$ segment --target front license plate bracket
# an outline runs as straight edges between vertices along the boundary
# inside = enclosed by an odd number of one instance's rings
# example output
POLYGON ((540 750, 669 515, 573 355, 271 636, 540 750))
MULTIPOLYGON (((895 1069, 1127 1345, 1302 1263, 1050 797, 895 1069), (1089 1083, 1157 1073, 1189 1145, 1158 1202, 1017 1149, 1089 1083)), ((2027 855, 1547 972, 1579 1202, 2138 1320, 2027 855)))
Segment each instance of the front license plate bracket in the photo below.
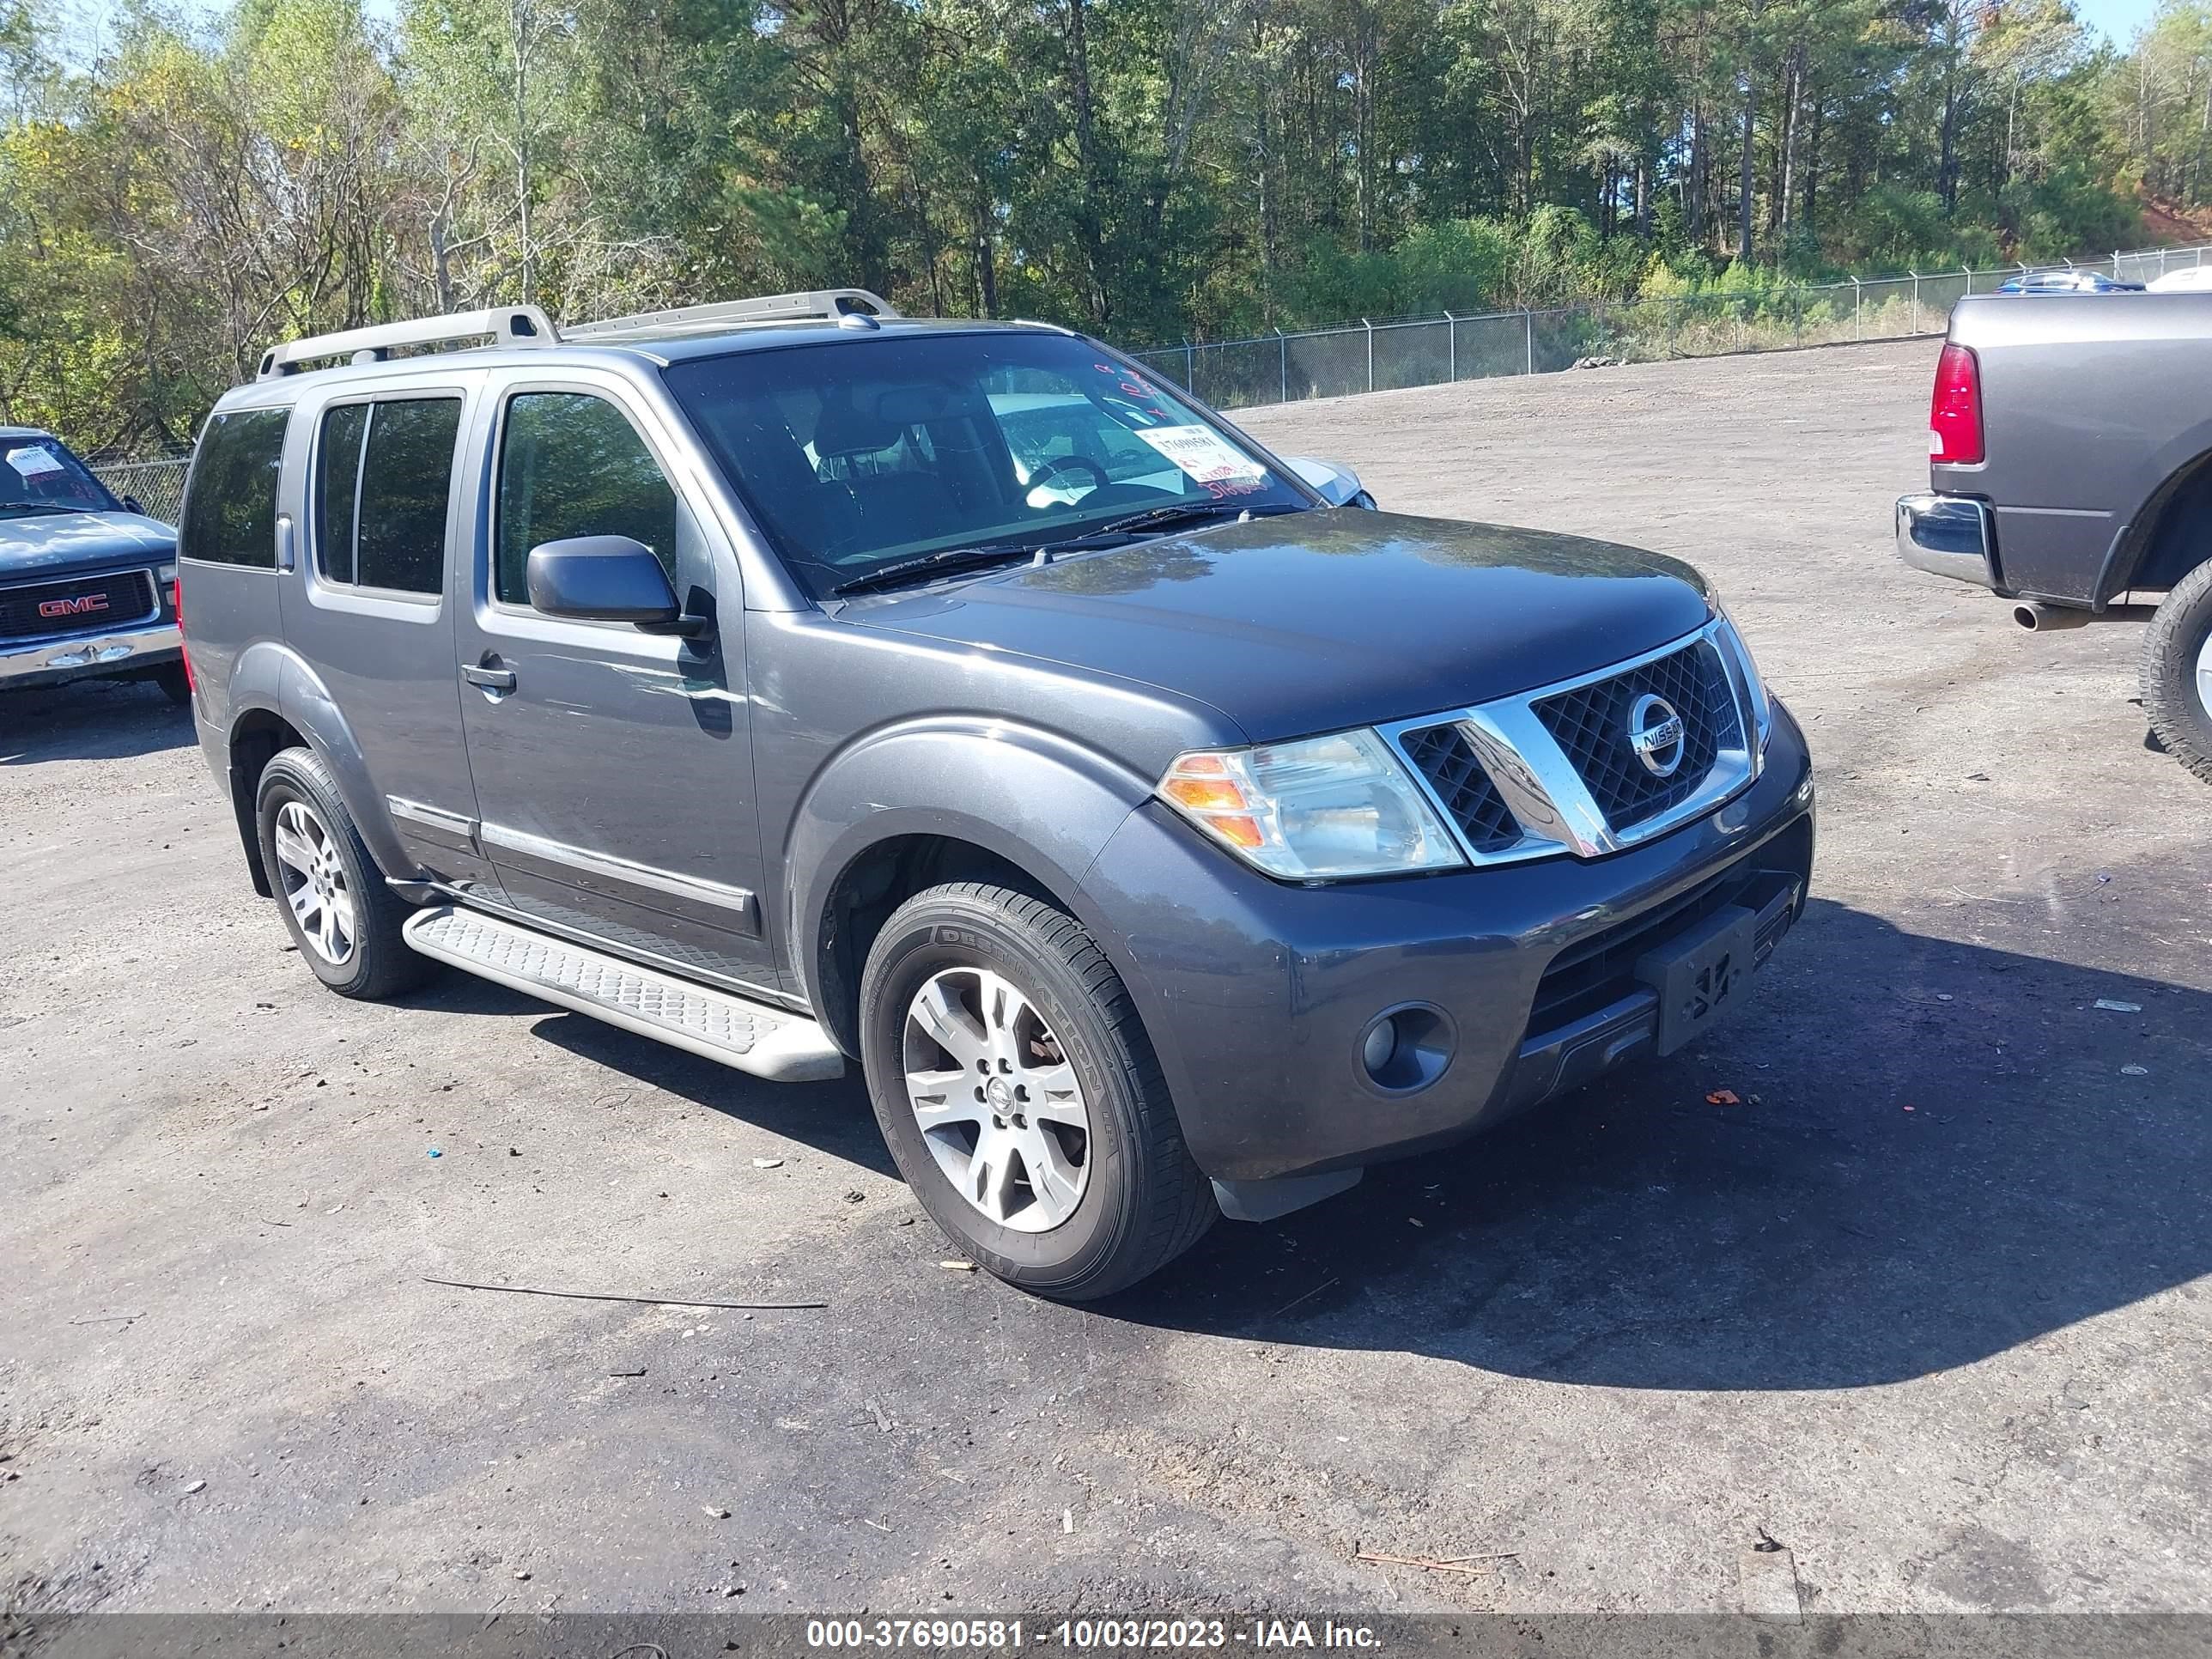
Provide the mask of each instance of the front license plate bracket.
POLYGON ((1635 976, 1655 991, 1660 1001, 1656 1053, 1662 1055, 1673 1054, 1702 1034, 1705 1028, 1743 999, 1756 961, 1758 915, 1746 907, 1728 905, 1638 959, 1635 976))

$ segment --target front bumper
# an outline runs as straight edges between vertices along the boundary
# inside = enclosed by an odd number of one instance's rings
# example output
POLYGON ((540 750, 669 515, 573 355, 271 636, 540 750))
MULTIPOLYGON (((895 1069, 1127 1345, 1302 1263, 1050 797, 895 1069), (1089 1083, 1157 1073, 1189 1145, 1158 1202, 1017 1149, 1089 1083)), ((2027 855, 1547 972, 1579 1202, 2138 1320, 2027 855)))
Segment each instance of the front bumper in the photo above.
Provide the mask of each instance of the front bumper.
POLYGON ((1082 880, 1091 919, 1118 961, 1159 1056, 1191 1156, 1217 1182, 1255 1183, 1341 1171, 1453 1141, 1522 1112, 1656 1046, 1657 995, 1636 978, 1638 958, 1724 905, 1740 903, 1759 914, 1760 960, 1802 912, 1813 856, 1813 781, 1802 732, 1778 702, 1764 769, 1749 789, 1708 817, 1644 846, 1595 860, 1569 857, 1428 877, 1304 887, 1273 883, 1228 859, 1161 809, 1142 808, 1124 823, 1082 880), (1439 1011, 1451 1034, 1449 1062, 1425 1086, 1395 1092, 1378 1086, 1361 1062, 1362 1037, 1378 1014, 1411 1003, 1439 1011))
POLYGON ((181 633, 174 620, 166 618, 94 634, 0 644, 0 691, 62 684, 74 679, 129 675, 181 659, 181 633))
POLYGON ((1917 495, 1902 497, 1896 502, 1894 530, 1898 555, 1909 567, 1995 590, 2000 586, 1992 513, 1987 504, 1975 498, 1936 495, 1917 495))

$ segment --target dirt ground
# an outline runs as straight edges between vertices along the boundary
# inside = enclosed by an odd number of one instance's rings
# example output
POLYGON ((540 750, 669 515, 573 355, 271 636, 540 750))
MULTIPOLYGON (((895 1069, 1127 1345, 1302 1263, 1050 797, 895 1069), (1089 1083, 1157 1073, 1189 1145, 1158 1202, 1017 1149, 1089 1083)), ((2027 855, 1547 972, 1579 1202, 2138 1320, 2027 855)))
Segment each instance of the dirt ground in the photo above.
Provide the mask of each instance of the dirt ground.
POLYGON ((2143 745, 2130 623, 2028 636, 1990 599, 1895 562, 1889 501, 1922 482, 1929 342, 1493 381, 1250 413, 1247 424, 1279 450, 1348 459, 1389 507, 1570 530, 1657 546, 1711 572, 1814 744, 1823 789, 1815 902, 1742 1013, 1701 1049, 1620 1075, 1551 1111, 1269 1228, 1223 1224, 1171 1274, 1103 1307, 1062 1309, 939 1265, 949 1250, 894 1176, 856 1082, 779 1089, 458 975, 400 1007, 350 1005, 320 990, 246 884, 233 830, 180 714, 150 688, 86 688, 0 699, 0 1606, 10 1610, 707 1610, 1218 1607, 1734 1611, 1774 1591, 1744 1563, 1764 1534, 1806 1610, 2212 1609, 2212 1231, 2204 1211, 2212 1150, 2212 794, 2143 745), (830 1306, 750 1315, 459 1291, 425 1277, 830 1306), (1358 1562, 1355 1550, 1435 1557, 1513 1552, 1474 1578, 1358 1562))

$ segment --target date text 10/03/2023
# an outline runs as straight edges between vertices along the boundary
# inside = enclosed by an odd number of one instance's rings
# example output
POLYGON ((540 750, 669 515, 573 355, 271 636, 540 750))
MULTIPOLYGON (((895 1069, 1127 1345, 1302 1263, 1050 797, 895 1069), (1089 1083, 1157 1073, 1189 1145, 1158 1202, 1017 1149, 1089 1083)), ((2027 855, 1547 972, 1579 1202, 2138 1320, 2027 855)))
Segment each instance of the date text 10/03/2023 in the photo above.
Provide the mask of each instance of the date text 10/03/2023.
POLYGON ((809 1620, 805 1628, 806 1646, 821 1650, 884 1649, 981 1653, 1030 1647, 1076 1651, 1327 1649, 1372 1651, 1382 1646, 1379 1634, 1370 1626, 1299 1619, 1180 1619, 1107 1617, 1041 1621, 1031 1619, 872 1619, 809 1620))

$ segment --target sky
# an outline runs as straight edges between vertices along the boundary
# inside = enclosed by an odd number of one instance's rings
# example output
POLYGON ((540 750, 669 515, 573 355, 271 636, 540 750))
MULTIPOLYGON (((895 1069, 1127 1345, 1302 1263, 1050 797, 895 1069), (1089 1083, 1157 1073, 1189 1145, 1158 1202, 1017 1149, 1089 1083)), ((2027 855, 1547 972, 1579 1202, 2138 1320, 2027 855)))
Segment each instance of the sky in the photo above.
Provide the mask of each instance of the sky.
POLYGON ((2124 47, 2130 44, 2137 30, 2149 19, 2156 7, 2156 0, 2075 0, 2076 13, 2086 21, 2098 27, 2117 46, 2124 47))
MULTIPOLYGON (((2124 48, 2131 43, 2137 30, 2148 21, 2157 7, 2158 0, 2074 0, 2076 13, 2087 22, 2100 30, 2114 46, 2124 48)), ((64 0, 58 9, 72 17, 72 46, 98 39, 104 31, 102 25, 112 9, 112 0, 64 0)), ((369 15, 389 21, 396 15, 396 0, 364 0, 369 15)), ((220 9, 222 0, 185 0, 185 9, 213 13, 220 9)))

